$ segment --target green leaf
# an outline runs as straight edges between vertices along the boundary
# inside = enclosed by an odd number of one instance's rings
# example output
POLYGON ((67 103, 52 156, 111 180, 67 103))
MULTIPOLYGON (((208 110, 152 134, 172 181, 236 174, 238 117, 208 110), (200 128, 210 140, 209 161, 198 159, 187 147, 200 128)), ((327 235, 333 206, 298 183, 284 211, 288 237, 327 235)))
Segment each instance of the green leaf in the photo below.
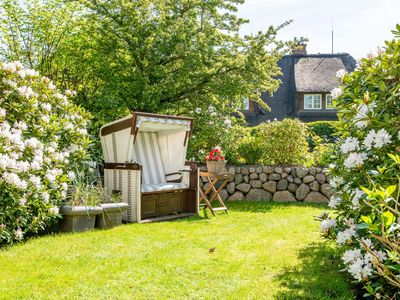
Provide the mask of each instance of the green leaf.
POLYGON ((387 211, 382 214, 384 221, 384 226, 387 227, 388 227, 393 224, 395 220, 395 216, 389 211, 387 211))
POLYGON ((366 224, 371 225, 373 222, 372 218, 370 217, 372 216, 368 216, 362 215, 361 218, 366 224))
POLYGON ((388 186, 386 189, 386 192, 387 196, 391 196, 396 190, 397 186, 395 185, 390 185, 392 186, 388 186))

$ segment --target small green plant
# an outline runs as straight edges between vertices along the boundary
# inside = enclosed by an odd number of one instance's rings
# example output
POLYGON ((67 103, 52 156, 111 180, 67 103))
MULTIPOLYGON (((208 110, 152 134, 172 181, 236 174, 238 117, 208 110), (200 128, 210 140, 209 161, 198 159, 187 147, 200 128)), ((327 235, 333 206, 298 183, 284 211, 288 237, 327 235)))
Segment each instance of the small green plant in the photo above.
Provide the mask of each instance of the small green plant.
POLYGON ((67 204, 73 206, 96 206, 103 202, 105 198, 104 188, 100 186, 93 185, 80 182, 75 185, 70 194, 68 198, 67 204))

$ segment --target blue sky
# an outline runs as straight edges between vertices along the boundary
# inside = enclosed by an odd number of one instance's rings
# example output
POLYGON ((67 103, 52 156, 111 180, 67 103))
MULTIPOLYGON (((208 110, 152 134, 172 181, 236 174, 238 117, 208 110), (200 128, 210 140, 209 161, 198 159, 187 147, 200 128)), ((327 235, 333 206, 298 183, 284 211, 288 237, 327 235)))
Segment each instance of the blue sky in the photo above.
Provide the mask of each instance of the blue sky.
POLYGON ((334 26, 334 52, 348 52, 357 59, 364 57, 371 52, 376 52, 377 46, 384 46, 384 41, 392 38, 391 30, 395 29, 395 24, 400 22, 400 0, 320 0, 246 0, 245 4, 239 6, 238 16, 251 20, 243 28, 242 33, 247 34, 267 29, 269 25, 278 25, 286 20, 293 19, 293 23, 281 31, 279 39, 286 40, 302 36, 309 38, 307 49, 309 53, 331 53, 331 37, 332 17, 334 26))

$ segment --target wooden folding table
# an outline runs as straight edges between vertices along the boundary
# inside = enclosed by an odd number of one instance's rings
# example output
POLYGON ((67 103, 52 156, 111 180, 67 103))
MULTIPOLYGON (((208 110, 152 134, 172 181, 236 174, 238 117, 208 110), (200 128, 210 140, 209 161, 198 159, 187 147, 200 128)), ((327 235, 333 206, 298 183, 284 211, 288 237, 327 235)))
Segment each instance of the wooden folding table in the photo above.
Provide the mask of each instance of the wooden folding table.
POLYGON ((205 207, 203 209, 209 208, 213 215, 215 216, 217 211, 224 211, 228 214, 228 210, 219 194, 220 191, 227 185, 228 181, 234 178, 234 174, 229 172, 217 173, 208 172, 200 171, 198 176, 206 178, 209 185, 205 185, 207 188, 200 189, 199 206, 205 207), (218 200, 220 207, 213 207, 211 203, 215 200, 218 200), (217 189, 216 186, 219 181, 222 181, 217 189))

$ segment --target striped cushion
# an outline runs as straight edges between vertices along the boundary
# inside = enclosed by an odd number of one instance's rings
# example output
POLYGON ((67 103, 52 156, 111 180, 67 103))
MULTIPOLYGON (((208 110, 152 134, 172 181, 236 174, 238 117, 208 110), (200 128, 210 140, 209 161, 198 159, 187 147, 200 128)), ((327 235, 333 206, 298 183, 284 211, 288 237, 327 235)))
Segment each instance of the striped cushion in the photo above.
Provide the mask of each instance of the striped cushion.
POLYGON ((188 185, 183 183, 166 183, 164 184, 142 184, 141 191, 142 192, 147 192, 164 191, 169 190, 184 189, 188 188, 188 185))
POLYGON ((146 132, 139 132, 137 135, 136 141, 134 145, 134 150, 136 157, 137 162, 142 165, 142 183, 146 185, 151 184, 155 184, 166 183, 165 174, 161 158, 159 145, 156 133, 146 132))

